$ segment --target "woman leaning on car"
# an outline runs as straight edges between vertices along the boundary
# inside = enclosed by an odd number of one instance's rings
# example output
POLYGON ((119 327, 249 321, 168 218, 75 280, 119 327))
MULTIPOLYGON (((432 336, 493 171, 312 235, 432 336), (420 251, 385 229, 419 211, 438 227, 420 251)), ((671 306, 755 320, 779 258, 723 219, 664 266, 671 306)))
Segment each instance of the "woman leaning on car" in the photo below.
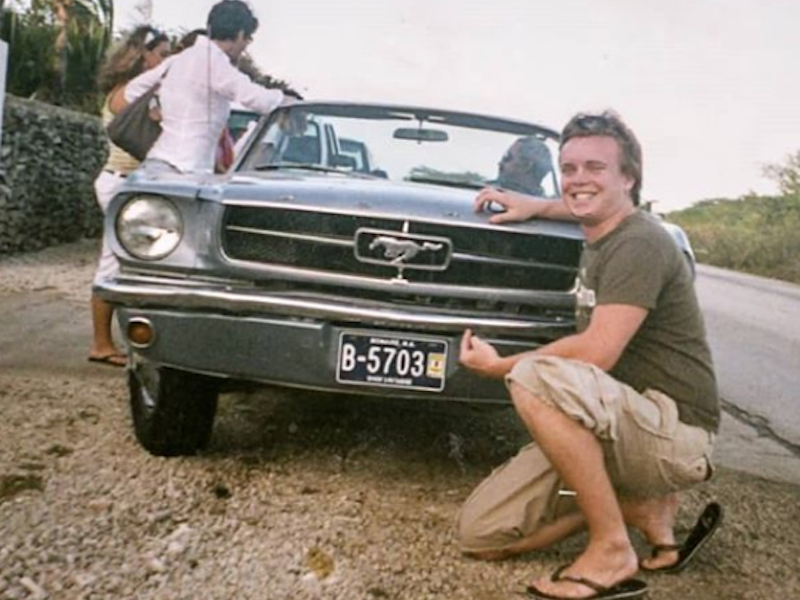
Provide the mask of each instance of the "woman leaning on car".
MULTIPOLYGON (((102 109, 102 121, 106 126, 125 105, 124 92, 126 84, 137 75, 158 65, 170 54, 170 40, 165 34, 149 26, 139 26, 110 50, 99 71, 98 80, 100 91, 106 94, 102 109)), ((116 367, 125 367, 127 358, 114 344, 111 328, 113 307, 92 293, 91 306, 93 329, 93 338, 88 360, 116 367)), ((139 166, 139 162, 122 150, 109 142, 109 154, 106 164, 94 183, 97 200, 104 213, 114 195, 126 176, 139 166)), ((104 233, 100 259, 95 277, 95 282, 107 278, 115 274, 118 268, 118 261, 112 252, 104 233)))

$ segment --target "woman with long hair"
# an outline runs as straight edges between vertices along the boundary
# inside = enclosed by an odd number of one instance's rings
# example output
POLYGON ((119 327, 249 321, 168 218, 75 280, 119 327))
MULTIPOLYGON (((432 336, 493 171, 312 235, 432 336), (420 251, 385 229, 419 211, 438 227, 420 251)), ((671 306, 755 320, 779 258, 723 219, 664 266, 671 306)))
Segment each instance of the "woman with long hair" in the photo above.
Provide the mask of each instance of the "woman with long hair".
MULTIPOLYGON (((170 53, 170 40, 165 34, 149 26, 139 26, 111 49, 100 69, 98 76, 99 88, 105 95, 102 111, 102 122, 107 125, 117 113, 125 107, 124 91, 127 83, 136 76, 160 64, 170 53)), ((113 307, 92 293, 91 306, 93 329, 93 338, 88 360, 116 367, 124 367, 127 361, 126 355, 118 350, 113 340, 112 331, 113 307)), ((125 177, 139 166, 139 162, 109 141, 109 154, 105 166, 95 181, 95 190, 98 202, 104 213, 125 177)), ((114 275, 120 268, 104 233, 101 254, 95 277, 96 282, 114 275)))

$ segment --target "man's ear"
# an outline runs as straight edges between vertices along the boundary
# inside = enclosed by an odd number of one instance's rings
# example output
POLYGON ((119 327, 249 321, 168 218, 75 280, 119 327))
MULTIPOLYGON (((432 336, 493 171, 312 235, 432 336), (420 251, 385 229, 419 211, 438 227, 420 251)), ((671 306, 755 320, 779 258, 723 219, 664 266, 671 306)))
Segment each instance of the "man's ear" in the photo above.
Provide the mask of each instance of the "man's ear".
POLYGON ((624 186, 626 191, 630 194, 635 184, 635 178, 627 174, 623 173, 623 174, 625 178, 625 182, 624 186))

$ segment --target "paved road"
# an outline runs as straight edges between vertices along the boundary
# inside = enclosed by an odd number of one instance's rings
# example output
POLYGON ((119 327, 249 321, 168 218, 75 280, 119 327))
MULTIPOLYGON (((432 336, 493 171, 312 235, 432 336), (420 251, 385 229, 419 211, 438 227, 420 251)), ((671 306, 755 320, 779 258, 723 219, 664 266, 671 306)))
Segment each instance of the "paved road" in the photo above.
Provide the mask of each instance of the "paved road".
POLYGON ((721 375, 721 394, 729 402, 788 442, 800 448, 800 317, 800 286, 705 266, 701 266, 697 283, 698 292, 704 311, 717 367, 721 375))
POLYGON ((711 267, 699 264, 697 288, 719 377, 720 391, 727 415, 722 442, 725 453, 734 467, 739 460, 752 472, 774 477, 779 470, 790 480, 799 481, 797 465, 800 460, 800 318, 800 286, 711 267), (753 443, 761 449, 756 456, 748 456, 753 443))

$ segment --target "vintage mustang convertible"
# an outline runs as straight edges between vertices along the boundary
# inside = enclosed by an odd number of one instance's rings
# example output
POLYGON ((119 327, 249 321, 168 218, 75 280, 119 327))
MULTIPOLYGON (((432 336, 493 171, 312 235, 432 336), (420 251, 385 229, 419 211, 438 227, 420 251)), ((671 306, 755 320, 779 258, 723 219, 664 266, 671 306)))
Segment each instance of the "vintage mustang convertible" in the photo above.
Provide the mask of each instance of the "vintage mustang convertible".
POLYGON ((225 382, 253 381, 335 392, 478 402, 508 402, 502 384, 474 376, 458 365, 458 342, 465 328, 472 328, 507 354, 534 347, 573 332, 574 281, 583 239, 577 224, 539 220, 498 227, 472 208, 477 189, 498 183, 498 164, 515 142, 526 138, 538 148, 539 195, 558 198, 557 132, 539 125, 481 115, 406 106, 303 102, 278 110, 258 124, 232 170, 224 176, 134 174, 111 204, 106 221, 122 273, 95 288, 102 298, 117 305, 120 325, 130 349, 129 379, 134 428, 141 445, 156 455, 192 454, 210 441, 220 386, 225 382))

